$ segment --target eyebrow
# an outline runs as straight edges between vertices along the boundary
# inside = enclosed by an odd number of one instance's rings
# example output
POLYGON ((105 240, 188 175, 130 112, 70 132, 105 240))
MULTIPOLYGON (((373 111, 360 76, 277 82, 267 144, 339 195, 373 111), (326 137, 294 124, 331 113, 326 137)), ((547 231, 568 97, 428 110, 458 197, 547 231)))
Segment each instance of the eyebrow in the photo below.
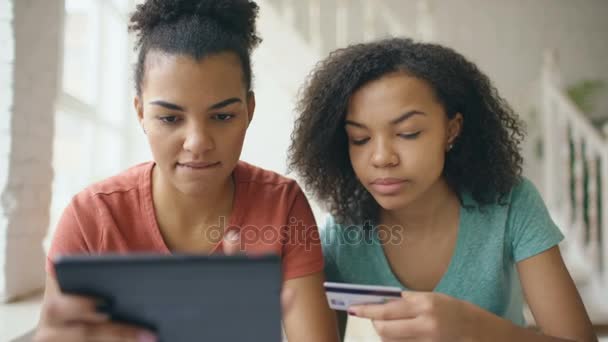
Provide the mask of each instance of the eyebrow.
MULTIPOLYGON (((405 113, 401 115, 395 119, 391 120, 390 124, 394 125, 398 124, 404 121, 405 121, 415 115, 426 115, 425 113, 420 111, 414 110, 405 113)), ((345 125, 351 125, 356 127, 365 128, 367 127, 363 124, 350 120, 345 120, 345 125)))
MULTIPOLYGON (((155 100, 148 103, 160 106, 171 110, 175 110, 184 112, 185 108, 176 104, 161 100, 155 100)), ((217 110, 232 104, 242 102, 239 98, 234 97, 219 102, 212 105, 207 110, 217 110)))
POLYGON ((175 104, 161 100, 157 100, 149 102, 151 104, 160 106, 171 110, 184 111, 185 111, 184 108, 176 104, 175 104))
POLYGON ((209 107, 209 110, 214 110, 219 109, 225 107, 234 103, 242 103, 242 100, 238 98, 234 97, 232 98, 230 98, 217 103, 209 107))

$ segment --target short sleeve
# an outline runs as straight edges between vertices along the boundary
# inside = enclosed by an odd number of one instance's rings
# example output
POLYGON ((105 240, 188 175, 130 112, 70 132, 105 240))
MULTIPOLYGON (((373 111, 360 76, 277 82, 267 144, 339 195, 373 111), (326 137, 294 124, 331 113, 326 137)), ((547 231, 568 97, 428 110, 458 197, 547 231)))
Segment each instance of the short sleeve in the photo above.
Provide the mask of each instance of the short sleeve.
POLYGON ((320 232, 322 247, 325 262, 324 265, 324 270, 327 281, 337 282, 341 282, 341 279, 337 263, 337 250, 339 246, 339 239, 338 237, 339 227, 335 222, 334 218, 330 215, 328 215, 322 227, 321 226, 320 232))
POLYGON ((518 262, 541 253, 558 244, 562 241, 564 237, 560 230, 553 221, 548 211, 540 194, 534 185, 528 179, 524 179, 512 190, 510 208, 507 223, 507 227, 511 244, 514 262, 518 262))
POLYGON ((88 252, 86 241, 82 231, 80 222, 77 217, 74 202, 71 202, 66 208, 62 214, 54 233, 47 257, 46 266, 46 272, 50 275, 55 275, 53 260, 60 255, 79 254, 83 254, 88 252))
POLYGON ((294 201, 288 216, 289 224, 287 232, 288 236, 284 240, 282 266, 283 264, 283 278, 286 280, 306 276, 323 271, 323 257, 319 237, 319 233, 313 213, 309 204, 305 196, 298 186, 297 191, 294 201))

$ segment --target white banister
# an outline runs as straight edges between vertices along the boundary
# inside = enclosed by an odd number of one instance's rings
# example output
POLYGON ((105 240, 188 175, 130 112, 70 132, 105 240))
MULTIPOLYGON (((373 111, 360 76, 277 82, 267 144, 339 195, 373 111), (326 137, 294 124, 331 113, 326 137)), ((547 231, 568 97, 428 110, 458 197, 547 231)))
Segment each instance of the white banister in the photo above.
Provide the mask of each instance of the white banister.
POLYGON ((584 178, 583 169, 584 165, 583 152, 583 140, 578 131, 573 131, 574 151, 574 163, 573 167, 574 175, 574 199, 575 197, 574 206, 574 219, 573 221, 575 232, 576 243, 580 245, 585 245, 585 225, 584 214, 585 210, 584 205, 584 178))
POLYGON ((541 109, 543 121, 543 167, 544 182, 543 191, 547 205, 553 214, 557 216, 567 237, 567 244, 571 246, 570 251, 576 252, 589 270, 593 279, 601 279, 604 287, 608 287, 608 141, 563 91, 558 66, 558 57, 555 51, 545 52, 541 81, 541 109))
POLYGON ((601 185, 602 189, 601 194, 602 199, 601 220, 599 224, 600 229, 602 229, 602 235, 601 248, 603 256, 603 284, 608 284, 608 148, 604 148, 603 155, 600 160, 601 166, 601 185))
POLYGON ((590 260, 594 260, 593 265, 595 267, 594 271, 599 272, 600 261, 599 256, 600 251, 599 230, 598 212, 597 193, 597 183, 598 179, 597 168, 597 159, 596 155, 592 149, 588 147, 585 152, 586 152, 585 160, 587 160, 588 180, 587 193, 589 198, 588 203, 588 212, 589 226, 588 230, 589 238, 588 257, 590 260))
MULTIPOLYGON (((559 178, 559 183, 561 186, 557 188, 559 198, 556 199, 558 207, 562 208, 559 214, 561 215, 561 222, 571 222, 573 211, 570 194, 571 180, 573 179, 574 175, 571 165, 571 152, 570 154, 571 131, 567 122, 562 116, 558 121, 558 128, 556 138, 559 144, 558 148, 559 164, 559 169, 565 170, 564 171, 559 178)), ((567 236, 572 234, 570 224, 560 227, 567 236)))
POLYGON ((541 78, 541 92, 542 104, 541 102, 543 135, 544 181, 543 187, 545 194, 545 199, 549 208, 554 208, 558 206, 556 202, 557 197, 555 185, 557 182, 555 170, 556 162, 555 158, 556 154, 554 142, 556 130, 554 126, 555 122, 554 113, 556 109, 552 101, 551 87, 549 85, 557 84, 557 53, 554 51, 550 51, 544 54, 544 61, 541 78))

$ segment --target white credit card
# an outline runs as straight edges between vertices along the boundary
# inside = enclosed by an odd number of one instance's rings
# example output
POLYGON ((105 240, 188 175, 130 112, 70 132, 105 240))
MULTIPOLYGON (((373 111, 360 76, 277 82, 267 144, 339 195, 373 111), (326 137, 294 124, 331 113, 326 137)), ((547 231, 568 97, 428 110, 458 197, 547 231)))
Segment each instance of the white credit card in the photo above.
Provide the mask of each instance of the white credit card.
POLYGON ((335 310, 341 310, 346 311, 351 305, 364 304, 380 304, 385 303, 390 300, 401 298, 401 293, 403 290, 397 287, 379 286, 352 284, 329 282, 325 282, 324 285, 328 302, 330 307, 335 310))

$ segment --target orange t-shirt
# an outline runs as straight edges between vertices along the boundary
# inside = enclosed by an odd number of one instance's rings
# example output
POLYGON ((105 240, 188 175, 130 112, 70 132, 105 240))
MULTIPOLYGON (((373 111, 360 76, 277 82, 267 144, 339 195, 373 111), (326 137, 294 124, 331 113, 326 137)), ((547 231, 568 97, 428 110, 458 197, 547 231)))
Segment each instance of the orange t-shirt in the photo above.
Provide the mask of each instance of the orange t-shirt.
MULTIPOLYGON (((171 254, 163 239, 156 218, 151 191, 153 162, 147 162, 133 167, 120 174, 88 187, 76 195, 65 210, 56 229, 47 259, 47 272, 54 274, 52 259, 60 255, 79 254, 127 253, 132 252, 171 254)), ((240 161, 234 170, 235 192, 232 212, 225 229, 236 228, 241 230, 241 250, 248 254, 274 253, 282 258, 283 279, 287 280, 323 271, 323 260, 318 232, 310 206, 299 186, 295 181, 240 161)), ((207 231, 208 236, 218 242, 212 252, 222 252, 222 231, 218 226, 217 230, 211 229, 207 231)))

